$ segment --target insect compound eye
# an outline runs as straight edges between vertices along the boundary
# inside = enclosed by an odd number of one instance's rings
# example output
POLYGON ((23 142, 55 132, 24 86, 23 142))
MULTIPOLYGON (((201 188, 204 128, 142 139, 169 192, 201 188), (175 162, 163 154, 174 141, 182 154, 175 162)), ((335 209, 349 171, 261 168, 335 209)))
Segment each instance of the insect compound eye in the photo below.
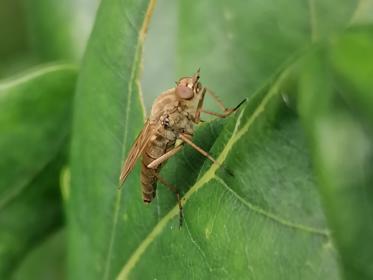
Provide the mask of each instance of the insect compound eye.
POLYGON ((182 85, 178 85, 176 88, 176 93, 180 98, 185 99, 189 99, 193 98, 194 94, 192 89, 186 86, 182 85))

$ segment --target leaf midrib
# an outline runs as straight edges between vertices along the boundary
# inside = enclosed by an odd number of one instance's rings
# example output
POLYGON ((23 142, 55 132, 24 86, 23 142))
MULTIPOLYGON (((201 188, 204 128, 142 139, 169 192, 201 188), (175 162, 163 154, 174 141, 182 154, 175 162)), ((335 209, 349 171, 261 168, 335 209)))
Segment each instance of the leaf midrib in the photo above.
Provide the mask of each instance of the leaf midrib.
MULTIPOLYGON (((140 90, 138 78, 138 70, 142 53, 145 37, 147 31, 151 16, 153 12, 156 2, 156 0, 150 0, 147 8, 138 37, 133 62, 131 67, 130 76, 128 87, 127 102, 126 110, 125 127, 127 126, 129 119, 131 107, 131 100, 133 91, 134 83, 138 88, 139 92, 140 100, 142 100, 140 90)), ((104 270, 103 279, 109 279, 110 273, 111 262, 111 258, 113 250, 116 231, 121 205, 122 189, 118 189, 115 196, 115 204, 114 209, 113 222, 110 233, 109 247, 108 252, 106 257, 104 270)), ((124 133, 122 149, 122 158, 124 158, 126 152, 126 148, 128 139, 128 129, 125 129, 124 133)), ((145 115, 145 108, 142 103, 143 115, 145 115)), ((119 178, 118 176, 118 188, 119 186, 119 178)))

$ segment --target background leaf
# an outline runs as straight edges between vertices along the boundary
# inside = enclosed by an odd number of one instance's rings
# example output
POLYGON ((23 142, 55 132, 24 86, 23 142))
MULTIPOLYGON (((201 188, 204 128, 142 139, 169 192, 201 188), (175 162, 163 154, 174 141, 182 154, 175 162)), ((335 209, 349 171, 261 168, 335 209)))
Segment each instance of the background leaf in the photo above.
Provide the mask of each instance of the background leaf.
POLYGON ((0 82, 0 143, 0 204, 0 255, 2 260, 0 266, 0 275, 5 278, 16 267, 18 263, 31 248, 62 223, 62 211, 59 196, 59 171, 65 160, 65 155, 67 140, 70 128, 70 117, 72 96, 76 77, 76 69, 70 65, 56 64, 35 69, 18 77, 0 82), (44 221, 40 225, 40 220, 44 221))
POLYGON ((31 46, 34 53, 38 56, 41 61, 47 61, 65 59, 79 61, 85 49, 85 46, 91 31, 97 8, 100 0, 76 0, 58 1, 36 0, 34 1, 25 1, 24 5, 29 27, 29 38, 31 42, 31 46))
POLYGON ((178 55, 178 75, 184 75, 201 66, 203 78, 206 84, 218 93, 226 101, 232 100, 234 105, 244 97, 248 96, 267 83, 269 78, 275 74, 281 66, 302 52, 313 42, 319 41, 344 28, 349 21, 356 7, 357 1, 341 0, 320 1, 316 0, 304 1, 283 0, 277 1, 197 1, 182 0, 179 10, 178 55))
POLYGON ((25 14, 23 9, 22 0, 3 0, 0 4, 0 35, 3 40, 0 45, 0 78, 10 75, 17 72, 21 69, 27 68, 31 65, 35 64, 36 58, 32 55, 29 44, 26 20, 24 14, 25 14))
MULTIPOLYGON (((143 97, 147 112, 150 112, 151 107, 155 99, 159 94, 172 86, 172 81, 177 81, 180 77, 176 71, 177 50, 178 14, 179 1, 172 1, 158 0, 154 10, 154 14, 150 23, 149 30, 144 45, 143 69, 143 73, 141 77, 141 83, 143 91, 143 97)), ((196 69, 191 70, 195 71, 196 69)))
POLYGON ((313 156, 320 183, 320 192, 323 196, 326 212, 340 253, 346 279, 371 279, 373 275, 373 268, 372 263, 373 249, 369 242, 373 234, 373 226, 371 214, 373 210, 372 173, 372 124, 373 120, 370 108, 372 101, 371 88, 372 62, 373 58, 369 51, 373 46, 372 34, 372 28, 361 28, 347 32, 335 40, 326 47, 318 50, 309 57, 305 63, 300 85, 301 95, 299 109, 309 133, 313 152, 313 156))
POLYGON ((96 11, 100 0, 54 1, 37 0, 33 1, 25 0, 3 0, 0 4, 0 36, 4 39, 0 45, 0 77, 6 77, 41 63, 50 62, 58 60, 67 60, 76 62, 80 62, 82 56, 95 18, 96 11))
POLYGON ((13 279, 18 280, 24 280, 32 279, 45 280, 54 279, 59 280, 66 279, 65 264, 66 266, 66 236, 65 231, 61 230, 53 234, 45 240, 40 245, 30 252, 20 265, 14 275, 13 279))

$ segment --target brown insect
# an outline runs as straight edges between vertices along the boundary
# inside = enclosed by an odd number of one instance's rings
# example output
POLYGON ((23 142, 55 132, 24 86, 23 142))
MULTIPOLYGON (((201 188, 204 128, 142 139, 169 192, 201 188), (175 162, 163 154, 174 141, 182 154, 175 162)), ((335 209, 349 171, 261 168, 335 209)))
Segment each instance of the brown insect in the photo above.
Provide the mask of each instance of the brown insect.
POLYGON ((223 118, 229 115, 236 110, 245 100, 233 109, 227 109, 216 96, 199 82, 200 76, 199 69, 193 76, 180 78, 175 87, 168 90, 163 93, 157 98, 153 104, 150 115, 143 128, 130 150, 122 168, 120 176, 120 185, 122 185, 133 168, 138 158, 142 156, 141 181, 143 202, 150 203, 156 195, 157 180, 170 189, 176 194, 180 210, 180 227, 182 222, 182 207, 179 194, 176 188, 170 184, 159 175, 161 168, 167 160, 180 151, 185 142, 202 154, 215 163, 217 163, 216 160, 201 148, 192 142, 192 138, 194 130, 194 124, 201 122, 200 115, 204 113, 223 118), (224 113, 217 113, 204 110, 203 107, 204 98, 206 93, 210 95, 222 109, 224 113))

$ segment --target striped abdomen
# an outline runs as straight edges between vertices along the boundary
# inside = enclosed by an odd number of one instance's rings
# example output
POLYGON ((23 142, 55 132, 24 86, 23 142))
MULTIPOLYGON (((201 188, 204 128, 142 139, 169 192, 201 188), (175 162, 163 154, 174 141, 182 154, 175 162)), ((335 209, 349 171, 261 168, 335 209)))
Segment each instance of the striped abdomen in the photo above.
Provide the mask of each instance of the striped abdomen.
POLYGON ((160 157, 167 152, 168 149, 173 147, 175 143, 171 143, 169 140, 158 134, 155 134, 152 138, 148 145, 145 149, 142 155, 142 163, 140 180, 142 185, 142 194, 144 202, 149 203, 152 201, 156 194, 157 181, 158 181, 157 177, 160 171, 161 165, 154 169, 148 168, 147 166, 156 159, 160 157))

